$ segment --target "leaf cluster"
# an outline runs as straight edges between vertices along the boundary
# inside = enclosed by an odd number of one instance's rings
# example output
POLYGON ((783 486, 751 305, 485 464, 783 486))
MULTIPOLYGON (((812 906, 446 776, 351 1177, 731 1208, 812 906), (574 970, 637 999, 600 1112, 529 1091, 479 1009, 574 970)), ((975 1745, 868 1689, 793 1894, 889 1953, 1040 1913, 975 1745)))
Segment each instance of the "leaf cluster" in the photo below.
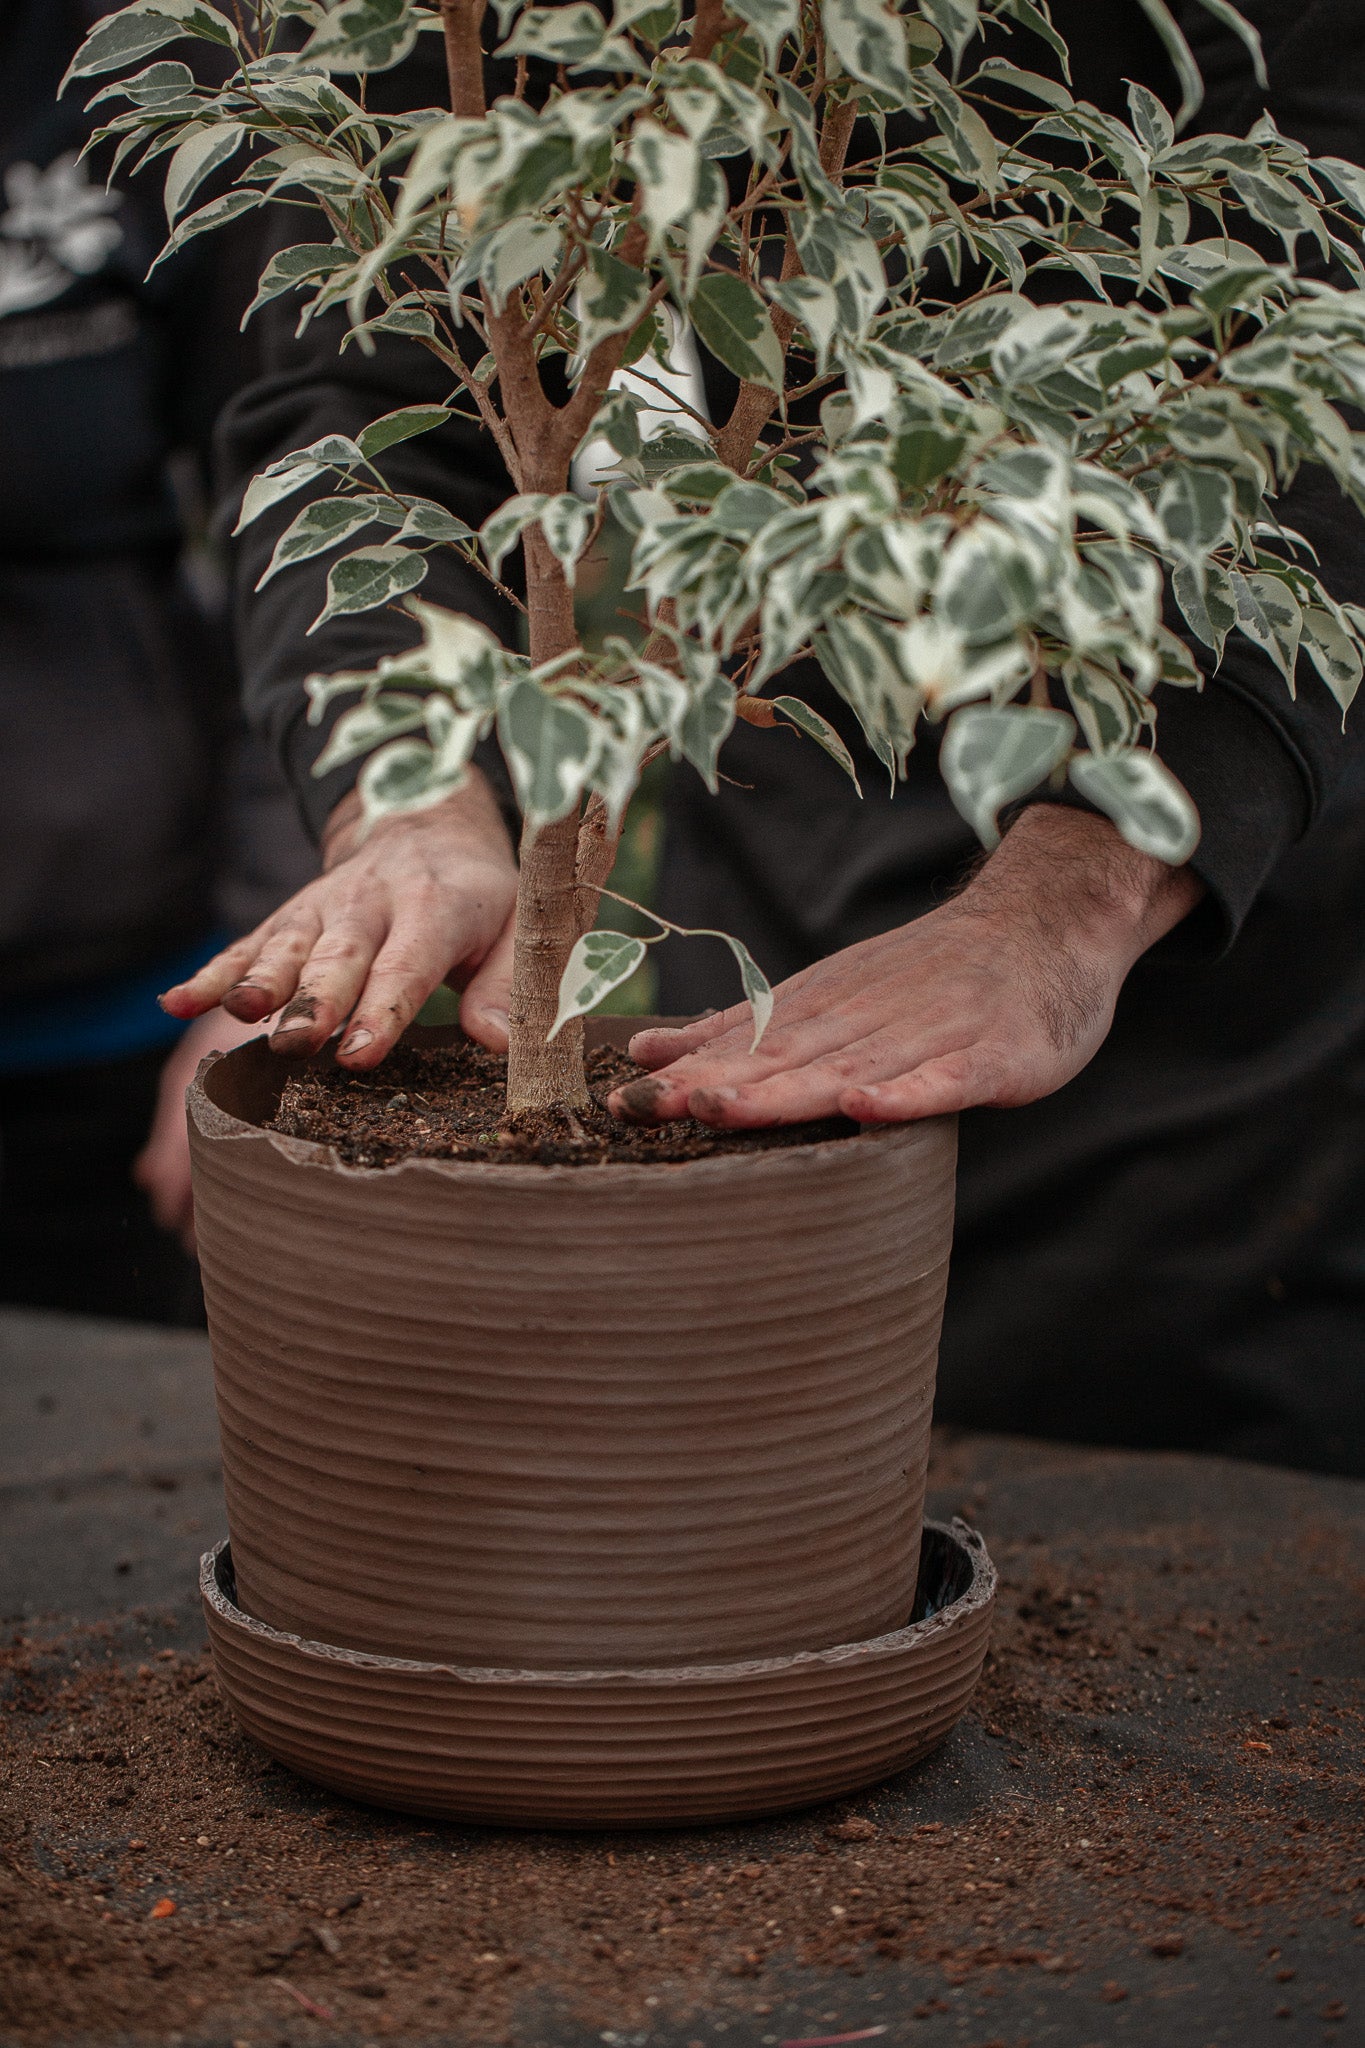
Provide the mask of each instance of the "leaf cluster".
MULTIPOLYGON (((289 455, 249 487, 243 521, 304 486, 319 489, 281 537, 266 576, 329 555, 327 618, 405 599, 423 631, 419 647, 363 673, 313 679, 313 711, 354 692, 318 770, 365 755, 360 787, 369 816, 433 802, 458 783, 478 739, 496 729, 532 830, 597 796, 618 821, 645 763, 666 748, 714 783, 717 751, 737 715, 791 663, 814 653, 894 780, 924 720, 948 722, 941 762, 955 803, 989 845, 1002 807, 1067 776, 1138 848, 1181 862, 1198 839, 1193 805, 1153 751, 1156 684, 1198 687, 1237 633, 1265 653, 1292 691, 1307 666, 1347 709, 1363 675, 1365 612, 1335 600, 1275 505, 1303 463, 1319 466, 1365 511, 1365 440, 1348 415, 1365 401, 1365 172, 1340 159, 1314 159, 1263 116, 1246 136, 1191 135, 1139 84, 1124 122, 1075 98, 1045 0, 701 0, 685 20, 674 0, 497 7, 512 88, 492 102, 454 66, 455 108, 369 109, 366 78, 482 13, 471 1, 261 0, 231 15, 200 0, 139 0, 96 25, 71 70, 80 79, 138 70, 99 91, 120 159, 166 159, 167 251, 267 201, 306 212, 310 236, 271 259, 254 305, 294 293, 301 323, 345 307, 351 345, 404 336, 443 366, 446 397, 289 455), (470 620, 412 598, 437 547, 498 582, 511 549, 535 543, 570 585, 608 507, 633 535, 632 575, 653 627, 643 648, 622 636, 591 653, 573 643, 509 652, 470 620), (459 415, 495 436, 517 490, 479 533, 384 482, 384 449, 459 415), (673 308, 735 379, 731 414, 715 423, 666 379, 673 308), (217 87, 159 53, 183 36, 218 44, 233 68, 217 87), (607 443, 611 474, 586 499, 570 489, 572 458, 607 443), (978 54, 984 24, 1050 68, 978 54), (1169 589, 1188 637, 1164 623, 1169 589)), ((1173 56, 1189 116, 1199 76, 1164 0, 1141 0, 1173 56)), ((783 714, 850 768, 842 742, 808 706, 785 696, 783 714)), ((1260 50, 1229 0, 1202 0, 1211 12, 1260 50)), ((593 999, 615 983, 594 954, 593 999)))

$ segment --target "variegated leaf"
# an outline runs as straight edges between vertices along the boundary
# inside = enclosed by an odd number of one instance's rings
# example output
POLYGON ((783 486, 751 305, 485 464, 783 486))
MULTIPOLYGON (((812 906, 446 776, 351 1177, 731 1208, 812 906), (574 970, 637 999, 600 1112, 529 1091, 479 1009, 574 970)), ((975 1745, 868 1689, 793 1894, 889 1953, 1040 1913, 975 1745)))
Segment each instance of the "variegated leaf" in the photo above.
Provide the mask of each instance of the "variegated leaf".
POLYGON ((566 1023, 595 1009, 610 993, 629 979, 646 956, 646 942, 641 938, 607 930, 593 930, 577 939, 560 980, 558 1009, 547 1038, 552 1041, 566 1023))

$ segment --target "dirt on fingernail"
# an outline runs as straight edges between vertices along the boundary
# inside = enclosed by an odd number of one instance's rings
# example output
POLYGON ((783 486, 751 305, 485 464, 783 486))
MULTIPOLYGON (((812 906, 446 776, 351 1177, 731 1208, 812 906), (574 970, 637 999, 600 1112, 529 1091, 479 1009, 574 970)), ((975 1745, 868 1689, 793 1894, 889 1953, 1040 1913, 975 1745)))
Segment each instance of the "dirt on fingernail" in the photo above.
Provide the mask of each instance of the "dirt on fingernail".
POLYGON ((300 1021, 310 1023, 316 1020, 319 1007, 317 998, 311 994, 299 993, 282 1009, 278 1030, 300 1021))

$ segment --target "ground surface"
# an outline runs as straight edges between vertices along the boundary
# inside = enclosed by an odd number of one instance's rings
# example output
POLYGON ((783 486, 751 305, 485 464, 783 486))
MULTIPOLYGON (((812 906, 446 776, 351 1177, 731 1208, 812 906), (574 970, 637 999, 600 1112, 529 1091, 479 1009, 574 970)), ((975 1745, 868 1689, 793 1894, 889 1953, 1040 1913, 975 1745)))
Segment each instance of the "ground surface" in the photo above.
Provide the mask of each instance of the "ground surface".
POLYGON ((1365 1692, 1365 1486, 1189 1458, 1097 1454, 1005 1439, 961 1438, 938 1445, 934 1507, 966 1514, 985 1530, 1005 1581, 993 1655, 971 1716, 935 1760, 858 1800, 774 1823, 669 1836, 555 1837, 431 1826, 365 1811, 294 1781, 234 1731, 204 1660, 192 1589, 195 1557, 220 1526, 205 1350, 199 1339, 0 1314, 0 2039, 7 2043, 348 2044, 390 2040, 545 2048, 758 2048, 837 2035, 926 2048, 1159 2048, 1365 2040, 1365 1860, 1361 1859, 1365 1692))

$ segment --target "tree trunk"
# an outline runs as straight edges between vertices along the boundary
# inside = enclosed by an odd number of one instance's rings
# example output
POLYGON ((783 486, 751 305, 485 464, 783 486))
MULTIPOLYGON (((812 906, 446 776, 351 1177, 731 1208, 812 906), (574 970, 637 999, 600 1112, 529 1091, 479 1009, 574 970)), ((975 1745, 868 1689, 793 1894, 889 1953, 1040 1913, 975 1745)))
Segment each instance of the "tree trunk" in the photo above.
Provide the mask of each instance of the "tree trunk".
MULTIPOLYGON (((533 835, 523 832, 516 913, 513 978, 509 1015, 508 1114, 517 1114, 563 1106, 582 1109, 590 1100, 583 1063, 584 1035, 581 1018, 568 1023, 552 1043, 546 1041, 557 1010, 560 979, 579 933, 577 878, 580 813, 577 804, 567 817, 533 835)), ((537 527, 524 534, 530 655, 537 664, 565 653, 577 644, 571 589, 537 527)))

